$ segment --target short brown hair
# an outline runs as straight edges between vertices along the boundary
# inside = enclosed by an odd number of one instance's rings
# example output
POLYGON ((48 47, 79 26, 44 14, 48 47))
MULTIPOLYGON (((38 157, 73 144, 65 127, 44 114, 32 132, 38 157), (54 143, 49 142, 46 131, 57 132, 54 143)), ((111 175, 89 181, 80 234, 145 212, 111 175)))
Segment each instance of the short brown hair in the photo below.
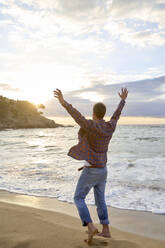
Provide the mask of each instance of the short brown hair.
POLYGON ((93 107, 93 112, 96 116, 98 119, 102 119, 104 116, 106 112, 106 107, 103 103, 100 102, 96 103, 93 107))

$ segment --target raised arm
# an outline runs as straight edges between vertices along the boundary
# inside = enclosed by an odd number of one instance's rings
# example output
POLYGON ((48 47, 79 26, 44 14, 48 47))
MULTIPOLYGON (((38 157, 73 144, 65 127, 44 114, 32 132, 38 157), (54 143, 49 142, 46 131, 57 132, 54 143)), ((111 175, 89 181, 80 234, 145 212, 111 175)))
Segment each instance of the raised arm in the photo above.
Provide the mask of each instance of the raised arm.
POLYGON ((78 125, 84 129, 89 130, 94 130, 99 132, 99 127, 96 126, 98 125, 91 120, 88 120, 77 110, 70 104, 68 103, 64 100, 62 92, 58 89, 57 88, 54 92, 54 97, 56 97, 59 101, 61 104, 67 111, 77 123, 78 125))
POLYGON ((126 88, 122 88, 121 94, 120 92, 118 93, 121 99, 121 100, 116 110, 112 116, 110 120, 110 123, 113 129, 115 129, 117 122, 121 114, 121 112, 125 104, 125 101, 127 97, 128 93, 127 89, 126 88))

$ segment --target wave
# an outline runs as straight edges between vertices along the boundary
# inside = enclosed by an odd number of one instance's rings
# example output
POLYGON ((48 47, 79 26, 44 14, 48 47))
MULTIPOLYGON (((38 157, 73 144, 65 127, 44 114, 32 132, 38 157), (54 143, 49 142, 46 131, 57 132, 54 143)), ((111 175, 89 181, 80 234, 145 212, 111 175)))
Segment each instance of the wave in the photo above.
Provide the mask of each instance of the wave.
POLYGON ((152 137, 147 137, 145 138, 139 137, 138 137, 133 140, 138 140, 142 141, 146 140, 144 141, 153 141, 151 142, 155 141, 159 141, 160 138, 152 137))
POLYGON ((117 187, 123 187, 123 189, 128 189, 132 191, 141 190, 139 191, 148 190, 160 192, 161 190, 161 192, 165 192, 165 183, 161 181, 157 180, 151 180, 149 183, 148 180, 142 182, 139 180, 140 181, 136 181, 130 182, 132 181, 125 181, 127 180, 123 181, 119 180, 116 182, 115 180, 114 185, 112 181, 111 186, 114 187, 112 186, 117 187))
MULTIPOLYGON (((44 130, 38 129, 32 130, 10 131, 10 133, 2 133, 0 143, 1 160, 0 167, 0 188, 6 188, 6 190, 15 192, 20 194, 24 194, 41 196, 54 197, 72 203, 74 190, 79 176, 77 171, 77 167, 81 167, 83 162, 73 160, 67 156, 68 149, 77 142, 77 134, 78 128, 71 129, 67 129, 44 130)), ((121 126, 116 131, 115 135, 110 145, 110 149, 108 155, 108 161, 107 165, 109 172, 107 182, 107 191, 106 196, 107 204, 118 208, 139 210, 162 209, 165 204, 164 200, 165 198, 165 169, 164 165, 165 161, 164 144, 165 138, 164 134, 165 126, 162 128, 154 127, 154 130, 150 130, 150 126, 138 127, 131 127, 121 126)), ((92 192, 87 201, 88 204, 94 204, 94 200, 92 192)))
POLYGON ((46 148, 55 148, 55 145, 45 145, 47 146, 43 146, 46 148))

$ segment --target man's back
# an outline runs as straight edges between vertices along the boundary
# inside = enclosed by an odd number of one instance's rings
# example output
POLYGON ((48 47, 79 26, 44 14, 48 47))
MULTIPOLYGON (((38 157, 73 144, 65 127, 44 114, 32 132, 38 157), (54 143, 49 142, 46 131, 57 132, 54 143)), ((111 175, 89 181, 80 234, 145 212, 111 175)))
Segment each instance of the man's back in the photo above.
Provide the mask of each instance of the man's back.
POLYGON ((83 116, 74 108, 70 104, 66 104, 65 107, 66 109, 69 113, 79 125, 81 127, 78 134, 79 139, 79 143, 75 146, 74 146, 69 150, 68 155, 78 160, 85 160, 89 162, 89 163, 98 167, 102 167, 106 166, 107 158, 107 154, 108 146, 116 127, 117 122, 120 116, 122 110, 126 101, 122 100, 121 101, 117 109, 114 113, 110 120, 111 121, 105 122, 103 119, 96 122, 96 121, 92 120, 88 120, 83 116))

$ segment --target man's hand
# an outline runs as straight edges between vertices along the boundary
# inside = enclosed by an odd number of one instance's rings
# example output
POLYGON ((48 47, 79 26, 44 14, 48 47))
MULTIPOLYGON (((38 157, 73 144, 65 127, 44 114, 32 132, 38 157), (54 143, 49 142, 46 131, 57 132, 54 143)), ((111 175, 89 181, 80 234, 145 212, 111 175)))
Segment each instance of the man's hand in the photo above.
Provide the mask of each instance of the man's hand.
POLYGON ((126 99, 128 94, 128 90, 126 88, 122 88, 122 92, 120 93, 118 93, 121 99, 124 100, 126 99))
POLYGON ((64 105, 65 103, 62 92, 60 91, 62 90, 57 89, 53 91, 54 93, 54 97, 58 99, 61 104, 64 105))

